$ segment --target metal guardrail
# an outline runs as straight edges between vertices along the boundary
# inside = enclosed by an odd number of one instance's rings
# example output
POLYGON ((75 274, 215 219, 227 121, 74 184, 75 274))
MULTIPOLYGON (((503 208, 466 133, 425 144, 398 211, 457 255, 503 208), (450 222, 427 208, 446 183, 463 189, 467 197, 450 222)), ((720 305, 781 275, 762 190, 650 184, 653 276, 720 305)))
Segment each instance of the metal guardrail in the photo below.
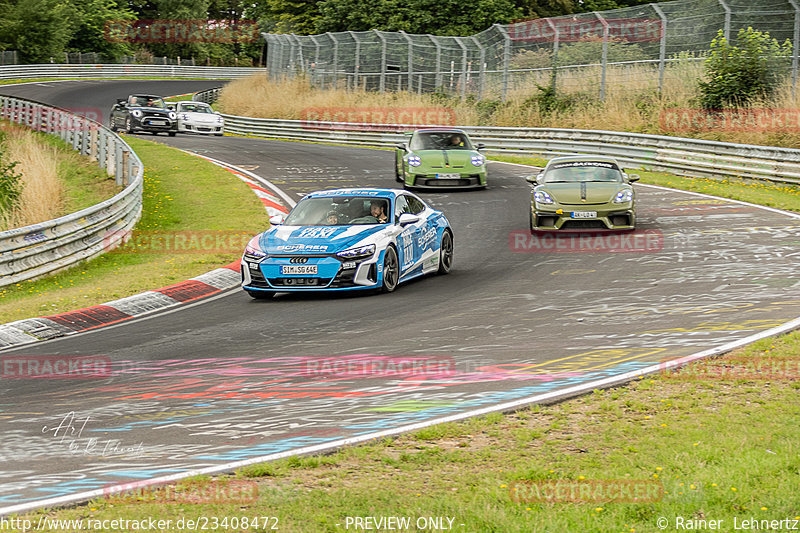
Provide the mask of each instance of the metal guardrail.
POLYGON ((115 133, 98 123, 57 108, 36 102, 0 95, 0 117, 33 129, 58 136, 77 151, 96 160, 98 165, 116 178, 117 184, 127 186, 112 198, 80 211, 52 220, 16 229, 0 232, 0 286, 5 286, 55 272, 100 254, 115 246, 128 234, 140 217, 142 206, 143 164, 129 146, 115 133))
POLYGON ((0 66, 0 79, 59 78, 125 78, 144 77, 167 78, 232 79, 245 77, 255 74, 264 72, 264 68, 244 67, 226 67, 126 64, 40 64, 36 65, 12 65, 0 66))
MULTIPOLYGON (((785 148, 728 143, 688 138, 609 131, 530 128, 460 126, 474 141, 484 143, 489 153, 500 154, 539 156, 546 159, 560 155, 578 153, 613 156, 630 168, 658 170, 693 177, 737 177, 800 185, 800 150, 785 148)), ((418 125, 372 124, 252 118, 224 114, 227 133, 284 139, 331 142, 357 145, 385 147, 404 141, 409 131, 419 128, 418 125)))

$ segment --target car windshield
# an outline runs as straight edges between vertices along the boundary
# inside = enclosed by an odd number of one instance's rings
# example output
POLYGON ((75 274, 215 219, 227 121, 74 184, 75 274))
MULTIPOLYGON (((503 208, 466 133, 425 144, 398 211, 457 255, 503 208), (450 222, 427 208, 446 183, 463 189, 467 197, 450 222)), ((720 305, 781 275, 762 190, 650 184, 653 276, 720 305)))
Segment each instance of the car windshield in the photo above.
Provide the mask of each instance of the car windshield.
POLYGON ((291 226, 331 226, 377 224, 386 222, 380 222, 379 218, 386 220, 386 214, 390 212, 388 199, 384 198, 353 196, 329 196, 303 199, 294 207, 285 219, 284 224, 291 226))
POLYGON ((139 96, 135 96, 131 98, 131 105, 141 107, 150 107, 154 108, 165 109, 166 106, 162 98, 157 97, 139 96))
POLYGON ((548 168, 544 175, 543 182, 548 183, 579 182, 622 182, 622 174, 616 164, 610 162, 596 161, 574 161, 572 162, 558 163, 548 168))
POLYGON ((213 114, 213 110, 208 104, 200 103, 181 103, 179 109, 180 112, 187 112, 202 113, 213 114))
POLYGON ((412 151, 417 150, 472 150, 473 148, 468 137, 464 134, 459 132, 445 131, 439 132, 418 132, 414 134, 410 143, 410 148, 412 151))

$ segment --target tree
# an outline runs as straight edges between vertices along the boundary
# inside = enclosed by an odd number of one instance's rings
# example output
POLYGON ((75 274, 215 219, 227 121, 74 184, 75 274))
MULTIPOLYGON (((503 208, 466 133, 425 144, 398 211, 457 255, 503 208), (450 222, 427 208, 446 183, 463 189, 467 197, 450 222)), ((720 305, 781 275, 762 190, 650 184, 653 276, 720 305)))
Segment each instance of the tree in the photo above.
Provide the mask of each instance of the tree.
POLYGON ((787 61, 792 54, 792 45, 788 39, 781 45, 766 32, 761 32, 750 27, 739 31, 735 40, 735 44, 731 44, 725 39, 723 30, 719 30, 716 38, 712 41, 710 54, 705 64, 706 81, 700 81, 699 87, 701 93, 700 102, 705 109, 715 109, 746 104, 753 99, 759 97, 768 98, 772 95, 784 75, 787 61))
POLYGON ((81 52, 96 52, 111 58, 116 58, 123 55, 129 55, 133 52, 130 43, 120 43, 108 38, 106 31, 106 24, 110 22, 135 19, 134 13, 127 8, 119 5, 116 0, 87 0, 80 2, 75 2, 74 6, 76 13, 76 28, 67 45, 69 49, 81 52))
POLYGON ((521 15, 511 0, 478 0, 467 2, 460 0, 369 0, 365 2, 357 0, 322 0, 316 26, 317 32, 352 31, 366 31, 374 29, 386 31, 397 31, 402 30, 410 33, 444 35, 471 35, 486 29, 496 23, 506 23, 521 15))
POLYGON ((73 6, 59 0, 13 0, 5 4, 0 20, 0 42, 6 43, 7 48, 18 51, 23 63, 36 63, 49 62, 51 57, 62 55, 72 36, 78 19, 77 12, 73 6))

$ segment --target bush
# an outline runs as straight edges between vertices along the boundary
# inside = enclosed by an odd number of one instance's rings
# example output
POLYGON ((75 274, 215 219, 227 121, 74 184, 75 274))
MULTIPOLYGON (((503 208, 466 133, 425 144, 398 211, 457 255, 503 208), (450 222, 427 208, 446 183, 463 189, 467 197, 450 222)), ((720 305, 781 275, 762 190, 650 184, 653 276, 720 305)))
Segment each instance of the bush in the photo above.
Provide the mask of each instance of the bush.
POLYGON ((2 152, 0 152, 0 218, 7 218, 13 210, 17 208, 19 200, 22 190, 21 175, 14 172, 17 162, 3 163, 2 152))
POLYGON ((722 30, 718 32, 717 37, 712 41, 710 54, 705 64, 705 69, 708 80, 699 82, 700 104, 707 109, 716 109, 744 105, 756 98, 770 98, 781 81, 792 53, 791 41, 787 40, 781 45, 766 32, 761 32, 749 27, 739 31, 734 44, 727 43, 722 30))

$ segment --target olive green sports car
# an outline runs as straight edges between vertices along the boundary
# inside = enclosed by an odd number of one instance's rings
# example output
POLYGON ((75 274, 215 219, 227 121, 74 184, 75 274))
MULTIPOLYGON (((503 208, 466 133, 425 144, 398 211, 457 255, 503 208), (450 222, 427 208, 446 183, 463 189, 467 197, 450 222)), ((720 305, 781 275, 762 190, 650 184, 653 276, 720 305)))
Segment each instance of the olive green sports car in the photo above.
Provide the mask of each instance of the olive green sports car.
POLYGON ((463 130, 448 128, 431 128, 414 131, 407 143, 397 144, 395 168, 395 175, 398 182, 402 182, 406 188, 441 188, 445 187, 472 188, 485 188, 487 184, 486 157, 477 151, 485 147, 481 144, 473 145, 468 136, 463 130))
POLYGON ((558 157, 550 160, 544 170, 537 175, 528 177, 527 181, 535 185, 532 192, 530 216, 530 230, 598 229, 631 230, 635 228, 635 191, 630 183, 639 179, 638 175, 628 175, 624 173, 616 160, 610 157, 581 155, 558 157))

